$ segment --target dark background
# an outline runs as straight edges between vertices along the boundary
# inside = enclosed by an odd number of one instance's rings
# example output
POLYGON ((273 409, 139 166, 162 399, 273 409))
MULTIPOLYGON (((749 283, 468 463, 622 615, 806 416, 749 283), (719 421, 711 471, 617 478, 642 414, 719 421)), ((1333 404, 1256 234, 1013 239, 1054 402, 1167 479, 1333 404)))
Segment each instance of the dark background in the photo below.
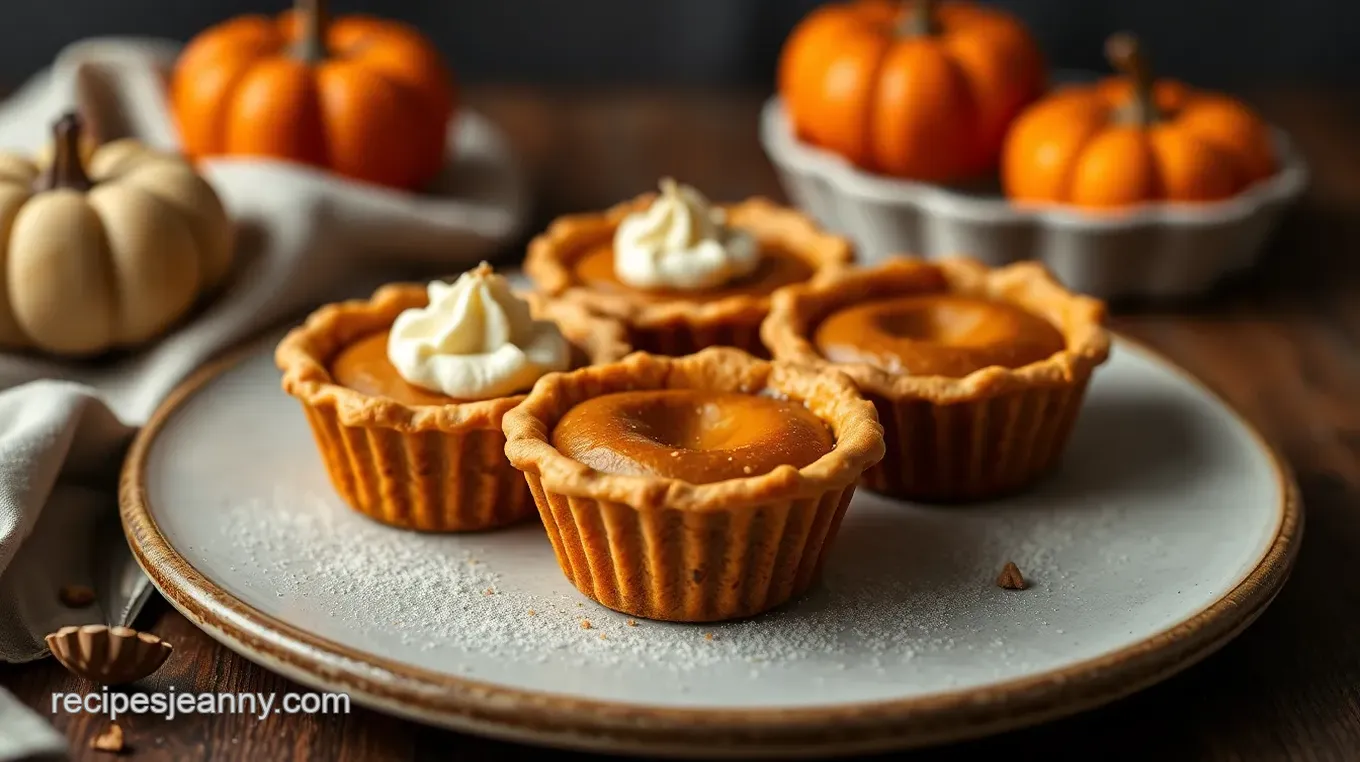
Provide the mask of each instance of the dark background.
MULTIPOLYGON (((779 46, 787 32, 817 0, 331 0, 333 12, 368 12, 413 22, 434 39, 466 82, 547 83, 566 86, 647 84, 716 87, 769 87, 779 46)), ((1101 42, 1109 32, 1126 28, 1144 37, 1159 69, 1204 86, 1239 88, 1270 84, 1360 84, 1360 0, 993 0, 1026 20, 1057 67, 1102 69, 1101 42)), ((211 23, 242 12, 278 12, 290 0, 3 0, 6 20, 0 28, 0 85, 12 87, 49 62, 62 46, 86 36, 143 35, 185 39, 211 23)))

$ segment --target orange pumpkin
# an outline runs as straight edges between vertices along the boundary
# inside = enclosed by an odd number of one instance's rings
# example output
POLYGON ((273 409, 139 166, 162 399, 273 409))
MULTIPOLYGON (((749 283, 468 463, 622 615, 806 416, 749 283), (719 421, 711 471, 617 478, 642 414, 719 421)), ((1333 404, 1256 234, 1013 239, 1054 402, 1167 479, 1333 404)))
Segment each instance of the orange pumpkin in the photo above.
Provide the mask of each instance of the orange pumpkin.
POLYGON ((1203 202, 1227 198, 1275 172, 1276 164, 1267 127, 1244 104, 1221 94, 1198 91, 1174 80, 1154 80, 1135 37, 1123 33, 1109 38, 1106 55, 1123 76, 1061 90, 1033 105, 1015 121, 1007 138, 1002 164, 1003 186, 1008 197, 1020 202, 1055 202, 1090 208, 1115 208, 1156 201, 1203 202))
POLYGON ((970 179, 993 169, 1009 123, 1044 88, 1045 68, 1037 45, 1019 22, 1001 12, 963 2, 923 0, 907 3, 884 0, 860 0, 819 7, 800 23, 785 44, 779 64, 778 89, 796 134, 803 140, 824 147, 868 170, 912 179, 944 183, 970 179))
POLYGON ((362 16, 348 16, 329 21, 322 0, 298 0, 297 8, 276 18, 254 15, 238 17, 208 29, 191 41, 177 62, 171 85, 171 99, 185 152, 195 159, 224 154, 272 157, 328 169, 343 176, 397 188, 415 189, 430 181, 443 165, 447 124, 455 110, 456 92, 452 76, 431 43, 406 25, 362 16))

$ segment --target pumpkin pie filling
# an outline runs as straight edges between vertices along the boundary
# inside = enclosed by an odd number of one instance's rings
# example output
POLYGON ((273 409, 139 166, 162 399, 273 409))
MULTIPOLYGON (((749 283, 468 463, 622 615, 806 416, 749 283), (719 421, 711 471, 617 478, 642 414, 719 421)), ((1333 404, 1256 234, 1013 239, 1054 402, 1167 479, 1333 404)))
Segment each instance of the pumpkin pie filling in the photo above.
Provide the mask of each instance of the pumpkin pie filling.
POLYGON ((388 359, 387 348, 390 331, 382 331, 356 341, 345 348, 333 359, 329 371, 336 383, 366 395, 377 397, 385 397, 403 404, 416 406, 453 404, 460 401, 446 395, 419 387, 406 381, 388 359))
POLYGON ((961 378, 986 367, 1017 368, 1049 358, 1067 347, 1062 334, 1047 321, 1017 306, 974 296, 934 294, 877 299, 838 310, 821 322, 812 338, 817 349, 826 359, 836 363, 867 363, 891 373, 961 378))
POLYGON ((577 404, 563 416, 552 431, 552 444, 564 455, 604 473, 672 478, 696 485, 765 474, 782 465, 804 468, 832 450, 835 442, 829 428, 802 404, 788 400, 730 392, 716 392, 684 389, 615 392, 577 404))
POLYGON ((761 296, 770 294, 781 287, 806 281, 817 271, 806 259, 777 246, 761 244, 759 263, 751 273, 720 286, 699 290, 659 289, 642 289, 624 283, 615 272, 615 248, 612 242, 603 242, 585 250, 571 265, 575 279, 589 288, 616 293, 626 293, 642 300, 657 302, 679 299, 702 303, 712 302, 735 296, 761 296))

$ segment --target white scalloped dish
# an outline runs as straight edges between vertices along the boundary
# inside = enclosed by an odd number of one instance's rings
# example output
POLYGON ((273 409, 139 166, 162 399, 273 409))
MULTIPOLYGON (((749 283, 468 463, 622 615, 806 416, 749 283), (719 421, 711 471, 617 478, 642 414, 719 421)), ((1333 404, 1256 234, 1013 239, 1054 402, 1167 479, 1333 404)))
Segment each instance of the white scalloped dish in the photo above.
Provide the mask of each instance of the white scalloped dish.
POLYGON ((837 155, 795 139, 779 98, 768 100, 761 114, 760 138, 790 197, 825 226, 854 240, 861 263, 873 263, 890 254, 909 253, 927 257, 966 254, 994 266, 1027 259, 1041 260, 1067 287, 1103 299, 1127 297, 1172 298, 1200 294, 1228 275, 1248 268, 1258 260, 1287 205, 1300 196, 1309 179, 1306 165, 1284 132, 1273 130, 1281 169, 1273 176, 1224 201, 1198 205, 1152 204, 1114 214, 1098 214, 1060 207, 1019 207, 1004 199, 997 186, 964 190, 868 174, 837 155))

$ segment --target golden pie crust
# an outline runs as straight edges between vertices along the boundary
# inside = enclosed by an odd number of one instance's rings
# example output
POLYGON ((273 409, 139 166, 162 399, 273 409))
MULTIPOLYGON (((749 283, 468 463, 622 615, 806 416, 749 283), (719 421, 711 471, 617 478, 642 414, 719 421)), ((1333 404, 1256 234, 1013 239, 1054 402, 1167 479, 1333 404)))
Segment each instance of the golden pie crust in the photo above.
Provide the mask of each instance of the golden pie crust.
POLYGON ((806 590, 818 574, 861 474, 884 455, 882 432, 874 410, 845 375, 829 369, 816 371, 786 363, 761 361, 737 349, 719 347, 677 359, 637 352, 621 362, 544 376, 521 405, 505 414, 506 456, 526 477, 564 574, 581 592, 611 609, 646 618, 676 621, 716 621, 751 616, 779 605, 806 590), (777 395, 802 402, 830 428, 837 442, 831 451, 800 470, 784 464, 765 474, 695 485, 671 478, 603 473, 564 455, 551 445, 552 430, 564 414, 581 401, 613 392, 648 389, 690 389, 777 395))
MULTIPOLYGON (((424 284, 392 284, 378 289, 369 300, 354 300, 323 306, 287 335, 276 348, 275 361, 283 373, 282 388, 301 402, 333 486, 351 508, 385 524, 428 532, 478 531, 508 525, 533 516, 534 506, 523 477, 505 461, 501 417, 525 398, 523 394, 479 401, 432 405, 408 405, 386 397, 371 396, 334 382, 329 367, 335 356, 359 339, 387 329, 404 309, 424 307, 429 302, 424 284)), ((526 294, 535 318, 555 320, 582 362, 609 362, 627 355, 626 332, 617 321, 591 314, 579 306, 526 294)))
POLYGON ((925 261, 897 257, 873 268, 843 268, 816 283, 785 288, 776 293, 761 335, 775 358, 817 367, 834 367, 848 374, 876 407, 885 432, 886 455, 880 464, 865 474, 865 487, 894 497, 941 502, 983 499, 1021 490, 1056 466, 1078 415, 1092 371, 1109 357, 1110 343, 1103 302, 1066 291, 1039 263, 1025 262, 994 269, 966 257, 925 261), (1066 347, 1051 357, 1016 368, 986 367, 959 378, 890 373, 867 363, 833 364, 820 355, 810 338, 822 320, 838 309, 876 299, 931 293, 949 293, 1007 302, 1046 319, 1062 334, 1066 347))
MULTIPOLYGON (((732 346, 760 356, 766 354, 758 329, 770 306, 770 294, 737 294, 709 301, 677 298, 661 300, 639 293, 631 295, 625 287, 613 292, 592 288, 578 280, 573 267, 576 259, 602 243, 611 240, 620 222, 629 215, 647 209, 657 196, 651 192, 602 212, 560 217, 530 243, 524 269, 541 292, 586 304, 593 310, 620 320, 628 327, 630 344, 636 349, 671 356, 686 355, 711 346, 732 346)), ((813 282, 825 268, 852 262, 854 249, 846 239, 827 233, 800 212, 757 197, 739 203, 719 206, 726 212, 728 224, 750 232, 765 246, 774 246, 803 258, 813 270, 813 282)))

